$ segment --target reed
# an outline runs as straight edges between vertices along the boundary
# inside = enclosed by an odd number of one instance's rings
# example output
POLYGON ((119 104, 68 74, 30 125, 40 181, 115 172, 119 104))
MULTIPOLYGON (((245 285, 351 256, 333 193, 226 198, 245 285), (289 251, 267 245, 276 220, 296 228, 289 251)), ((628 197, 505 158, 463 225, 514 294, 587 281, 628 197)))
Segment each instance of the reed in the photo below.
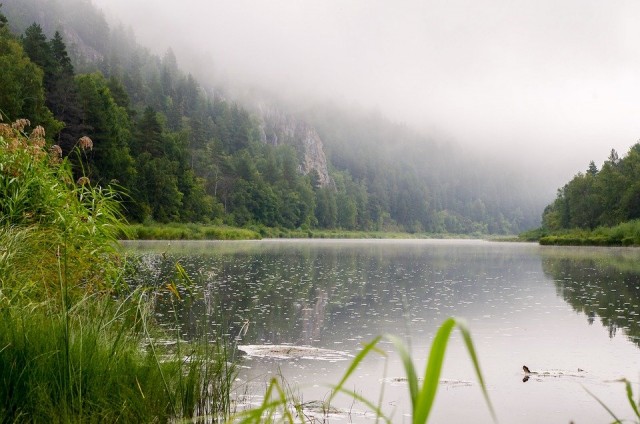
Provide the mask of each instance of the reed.
POLYGON ((177 417, 211 416, 226 417, 230 410, 229 399, 234 370, 226 361, 226 350, 220 344, 200 343, 184 343, 170 348, 156 346, 157 329, 150 335, 148 312, 140 294, 121 302, 106 298, 86 297, 65 312, 48 302, 42 304, 12 305, 5 298, 0 317, 0 421, 8 422, 167 422, 177 417))
MULTIPOLYGON (((225 346, 209 342, 179 343, 179 338, 172 349, 156 344, 157 336, 166 337, 152 319, 153 298, 162 287, 145 286, 130 288, 126 282, 127 260, 119 251, 117 237, 127 232, 120 210, 119 195, 114 188, 94 185, 84 176, 74 182, 70 161, 60 158, 60 148, 45 148, 44 131, 38 127, 28 134, 24 131, 29 122, 20 120, 19 125, 0 124, 0 422, 167 422, 208 412, 219 420, 229 414, 228 400, 234 369, 227 362, 225 346)), ((75 152, 91 148, 92 144, 87 137, 80 140, 75 152)))

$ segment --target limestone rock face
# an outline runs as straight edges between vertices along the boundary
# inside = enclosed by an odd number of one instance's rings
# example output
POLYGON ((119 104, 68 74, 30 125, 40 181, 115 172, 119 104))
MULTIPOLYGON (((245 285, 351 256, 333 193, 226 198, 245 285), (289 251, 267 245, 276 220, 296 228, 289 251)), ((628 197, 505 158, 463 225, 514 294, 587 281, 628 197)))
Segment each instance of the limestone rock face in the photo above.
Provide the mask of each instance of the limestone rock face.
POLYGON ((78 34, 78 33, 69 26, 63 27, 63 37, 65 42, 70 53, 84 62, 91 63, 96 63, 103 60, 104 56, 94 48, 85 43, 83 39, 78 34))
POLYGON ((263 142, 276 146, 284 144, 293 146, 298 153, 300 162, 299 171, 305 175, 314 170, 318 173, 320 186, 329 186, 332 182, 328 172, 327 161, 322 140, 314 127, 302 120, 292 115, 265 104, 260 104, 257 109, 260 121, 260 135, 263 142))

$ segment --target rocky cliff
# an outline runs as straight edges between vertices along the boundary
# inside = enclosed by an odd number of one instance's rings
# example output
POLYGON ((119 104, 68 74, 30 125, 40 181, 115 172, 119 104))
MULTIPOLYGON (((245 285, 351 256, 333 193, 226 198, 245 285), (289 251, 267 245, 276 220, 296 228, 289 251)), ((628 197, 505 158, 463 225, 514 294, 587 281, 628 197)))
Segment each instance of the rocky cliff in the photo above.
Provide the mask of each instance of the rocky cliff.
POLYGON ((328 171, 326 156, 324 152, 323 142, 315 128, 304 121, 273 106, 272 107, 263 103, 257 106, 256 112, 260 121, 261 137, 263 142, 268 143, 275 146, 285 144, 293 146, 298 153, 300 161, 299 170, 305 175, 314 170, 318 173, 320 186, 326 186, 332 184, 328 171))

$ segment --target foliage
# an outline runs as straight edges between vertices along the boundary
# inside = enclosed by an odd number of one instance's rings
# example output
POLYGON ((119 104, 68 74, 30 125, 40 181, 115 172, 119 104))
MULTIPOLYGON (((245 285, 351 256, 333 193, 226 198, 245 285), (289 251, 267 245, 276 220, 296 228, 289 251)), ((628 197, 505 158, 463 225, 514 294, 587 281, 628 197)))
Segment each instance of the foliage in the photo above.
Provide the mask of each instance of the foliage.
POLYGON ((85 151, 84 158, 87 163, 87 174, 95 182, 105 186, 116 180, 123 187, 129 188, 133 185, 135 176, 134 162, 129 149, 130 125, 126 110, 116 104, 111 95, 106 81, 101 74, 86 74, 75 77, 75 82, 83 116, 83 124, 89 132, 93 141, 92 149, 85 151))
POLYGON ((43 85, 43 71, 29 59, 23 48, 21 43, 12 36, 5 27, 1 27, 0 32, 0 76, 0 119, 12 119, 25 118, 37 123, 45 128, 46 132, 52 136, 62 129, 62 123, 55 120, 51 112, 45 105, 45 95, 43 85))
POLYGON ((59 146, 45 148, 44 128, 36 127, 28 136, 23 131, 29 123, 26 119, 12 124, 0 124, 0 231, 14 233, 20 229, 25 230, 20 237, 25 239, 24 248, 32 254, 27 262, 20 262, 14 271, 0 274, 3 285, 14 285, 25 281, 38 283, 44 292, 49 291, 57 280, 58 271, 55 264, 61 255, 68 261, 64 277, 79 283, 78 289, 113 290, 114 279, 118 273, 115 242, 117 236, 123 229, 121 222, 122 216, 117 203, 117 193, 112 190, 94 186, 84 176, 75 184, 68 159, 61 160, 59 146))
POLYGON ((260 239, 261 237, 258 232, 247 229, 230 227, 219 225, 187 224, 172 223, 163 225, 153 224, 145 225, 141 224, 137 224, 129 226, 123 238, 129 237, 138 240, 245 240, 260 239))
POLYGON ((543 245, 606 246, 640 246, 640 220, 633 220, 611 227, 598 227, 592 230, 584 229, 580 229, 564 230, 552 232, 541 230, 537 235, 537 240, 543 245))
POLYGON ((235 369, 227 364, 227 355, 219 343, 176 343, 171 350, 156 344, 157 333, 151 334, 148 304, 145 300, 150 293, 140 290, 119 302, 107 297, 85 296, 62 312, 54 302, 26 303, 15 297, 0 296, 1 307, 0 334, 0 421, 12 422, 169 422, 176 417, 191 417, 195 414, 229 414, 229 393, 235 369))
MULTIPOLYGON (((43 127, 37 127, 29 133, 24 132, 30 124, 26 119, 10 124, 0 124, 0 373, 0 422, 167 422, 178 417, 191 417, 195 414, 229 415, 229 393, 235 369, 227 364, 227 354, 223 345, 206 341, 184 344, 177 341, 172 351, 157 345, 155 338, 161 335, 149 319, 155 290, 143 287, 130 291, 122 278, 128 267, 116 245, 117 237, 126 231, 115 191, 94 186, 85 175, 74 183, 69 158, 62 159, 59 145, 46 150, 43 127)), ((91 140, 83 137, 74 151, 81 156, 91 147, 91 140)))
MULTIPOLYGON (((543 228, 549 231, 557 231, 571 229, 594 230, 598 227, 612 227, 622 223, 640 218, 640 144, 635 144, 624 158, 620 159, 614 149, 599 172, 592 161, 586 173, 578 173, 574 178, 558 191, 556 200, 545 209, 543 216, 543 228)), ((617 240, 615 234, 601 234, 603 230, 595 230, 594 234, 596 243, 600 239, 601 244, 623 244, 622 240, 617 240)), ((628 243, 636 244, 629 239, 628 243)), ((559 239, 566 238, 559 235, 559 239)))
MULTIPOLYGON (((66 155, 80 135, 90 133, 96 147, 87 157, 89 178, 104 186, 116 181, 129 195, 124 213, 134 221, 223 223, 236 226, 261 225, 289 230, 326 229, 473 234, 511 234, 536 224, 536 204, 517 188, 517 178, 494 179, 456 157, 451 151, 399 125, 394 125, 377 116, 365 116, 326 105, 303 116, 322 138, 327 151, 332 182, 320 187, 317 173, 300 174, 303 145, 290 134, 279 134, 274 143, 264 143, 266 122, 261 122, 246 108, 226 99, 228 94, 200 85, 194 76, 182 72, 171 49, 161 58, 138 46, 129 30, 109 27, 103 14, 83 0, 63 0, 47 3, 44 14, 39 0, 6 0, 5 7, 14 31, 24 32, 23 43, 32 63, 41 69, 46 105, 65 126, 56 139, 66 155), (74 37, 68 51, 63 40, 74 37)), ((11 112, 9 116, 26 116, 45 127, 51 136, 55 133, 35 114, 11 112)), ((0 99, 0 109, 8 108, 21 94, 12 92, 6 99, 0 99)), ((76 167, 76 178, 83 172, 76 167)))

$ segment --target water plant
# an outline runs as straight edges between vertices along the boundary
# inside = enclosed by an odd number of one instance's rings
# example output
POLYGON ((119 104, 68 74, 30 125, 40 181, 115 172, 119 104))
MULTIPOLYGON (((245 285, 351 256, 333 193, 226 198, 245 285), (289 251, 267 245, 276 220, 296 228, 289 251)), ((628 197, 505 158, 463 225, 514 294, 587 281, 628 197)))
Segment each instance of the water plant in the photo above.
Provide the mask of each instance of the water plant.
MULTIPOLYGON (((412 409, 412 424, 427 424, 434 403, 439 384, 440 376, 450 336, 454 328, 459 329, 473 365, 479 383, 493 420, 498 422, 488 394, 470 332, 464 320, 452 317, 444 321, 439 328, 433 340, 426 367, 422 377, 418 376, 410 353, 404 342, 396 336, 390 335, 385 336, 393 345, 403 364, 408 386, 412 409)), ((250 424, 255 423, 280 421, 291 424, 295 423, 297 418, 301 422, 305 422, 304 415, 297 404, 291 400, 277 379, 272 378, 268 386, 261 405, 238 414, 234 418, 234 422, 250 424)), ((364 404, 375 413, 378 418, 388 423, 392 422, 381 409, 381 398, 376 402, 367 399, 356 392, 345 387, 349 378, 356 370, 358 366, 366 357, 375 352, 388 355, 377 346, 384 336, 378 336, 364 346, 351 362, 340 381, 332 386, 333 392, 326 402, 327 408, 338 393, 343 393, 364 404)))

